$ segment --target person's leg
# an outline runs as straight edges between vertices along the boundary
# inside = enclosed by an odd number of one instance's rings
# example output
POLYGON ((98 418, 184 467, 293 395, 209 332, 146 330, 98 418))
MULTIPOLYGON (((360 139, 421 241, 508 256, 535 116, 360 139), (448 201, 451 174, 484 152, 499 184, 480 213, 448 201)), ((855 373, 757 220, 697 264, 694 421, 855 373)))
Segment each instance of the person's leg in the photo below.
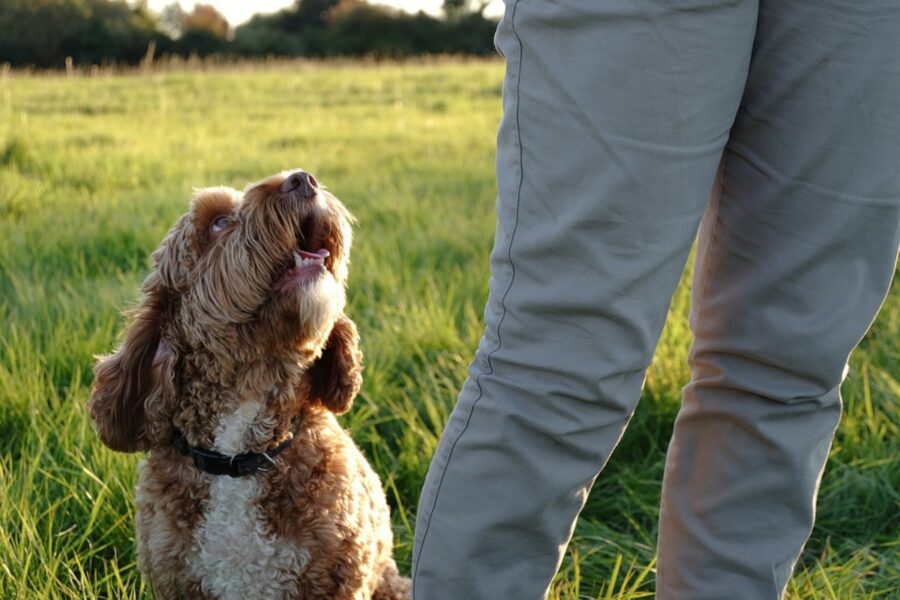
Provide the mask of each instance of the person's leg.
POLYGON ((841 410, 839 391, 848 355, 866 331, 884 298, 894 272, 900 234, 900 5, 893 0, 762 1, 747 89, 724 156, 718 198, 711 203, 701 229, 693 292, 692 325, 696 339, 691 354, 693 377, 686 389, 668 455, 661 506, 657 590, 658 599, 773 599, 781 596, 813 524, 815 494, 841 410))
POLYGON ((498 142, 498 219, 485 333, 433 461, 420 499, 413 562, 414 597, 418 600, 536 599, 544 596, 559 564, 594 477, 610 455, 632 413, 674 289, 693 241, 745 83, 756 19, 755 2, 738 0, 575 0, 552 2, 510 1, 496 39, 507 60, 503 115, 498 142))

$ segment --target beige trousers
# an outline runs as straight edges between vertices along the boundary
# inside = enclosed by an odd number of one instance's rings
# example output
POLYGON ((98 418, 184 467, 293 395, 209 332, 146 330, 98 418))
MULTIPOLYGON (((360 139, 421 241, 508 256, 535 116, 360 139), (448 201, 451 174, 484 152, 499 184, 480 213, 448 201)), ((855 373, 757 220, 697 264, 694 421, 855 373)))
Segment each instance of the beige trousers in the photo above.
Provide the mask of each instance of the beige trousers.
POLYGON ((695 340, 689 359, 693 369, 667 458, 659 528, 657 594, 659 599, 775 599, 781 596, 813 523, 816 491, 841 409, 839 390, 848 356, 871 323, 893 278, 900 236, 900 1, 885 0, 509 0, 495 40, 508 61, 497 158, 498 214, 485 332, 426 479, 417 516, 413 569, 415 600, 525 600, 545 597, 592 483, 614 449, 634 408, 674 290, 700 225, 691 319, 695 340))

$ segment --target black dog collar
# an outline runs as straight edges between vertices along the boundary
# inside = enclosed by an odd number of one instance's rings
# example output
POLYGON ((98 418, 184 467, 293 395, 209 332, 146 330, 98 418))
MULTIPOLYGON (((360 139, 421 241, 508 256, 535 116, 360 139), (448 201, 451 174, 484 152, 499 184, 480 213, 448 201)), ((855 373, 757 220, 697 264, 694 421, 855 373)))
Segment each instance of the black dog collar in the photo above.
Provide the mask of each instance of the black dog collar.
POLYGON ((294 440, 292 435, 275 447, 263 453, 247 453, 231 456, 214 451, 191 446, 180 432, 176 432, 173 442, 174 446, 179 453, 191 456, 196 467, 205 472, 214 475, 227 475, 233 477, 239 477, 269 470, 275 466, 274 458, 294 440))

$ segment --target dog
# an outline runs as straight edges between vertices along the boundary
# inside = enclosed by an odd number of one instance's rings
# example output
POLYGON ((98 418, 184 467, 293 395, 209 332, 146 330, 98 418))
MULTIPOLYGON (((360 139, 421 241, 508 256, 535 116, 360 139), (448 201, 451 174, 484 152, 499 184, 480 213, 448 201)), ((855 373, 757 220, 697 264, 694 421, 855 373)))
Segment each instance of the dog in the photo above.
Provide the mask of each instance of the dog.
POLYGON ((136 534, 139 569, 160 598, 401 600, 411 597, 409 580, 400 576, 392 555, 392 534, 389 512, 381 482, 335 417, 348 410, 361 385, 362 360, 356 327, 344 312, 353 218, 342 203, 303 170, 278 174, 248 187, 243 193, 225 187, 201 189, 152 255, 152 268, 141 287, 142 299, 131 315, 120 346, 110 355, 97 358, 88 412, 103 443, 117 452, 149 452, 140 465, 136 495, 136 534))

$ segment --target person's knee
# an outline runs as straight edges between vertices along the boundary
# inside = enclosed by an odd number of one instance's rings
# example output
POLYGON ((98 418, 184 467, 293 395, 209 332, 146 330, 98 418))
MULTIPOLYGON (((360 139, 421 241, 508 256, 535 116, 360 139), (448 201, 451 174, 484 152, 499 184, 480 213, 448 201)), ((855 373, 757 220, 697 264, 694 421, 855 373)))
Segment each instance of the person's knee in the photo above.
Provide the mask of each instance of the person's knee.
POLYGON ((838 391, 847 373, 846 354, 839 355, 833 351, 821 348, 797 346, 793 347, 779 347, 773 344, 757 344, 754 348, 730 346, 724 343, 714 344, 703 344, 697 343, 691 352, 692 384, 707 388, 718 388, 747 393, 782 404, 792 405, 813 402, 823 407, 840 402, 838 391))

